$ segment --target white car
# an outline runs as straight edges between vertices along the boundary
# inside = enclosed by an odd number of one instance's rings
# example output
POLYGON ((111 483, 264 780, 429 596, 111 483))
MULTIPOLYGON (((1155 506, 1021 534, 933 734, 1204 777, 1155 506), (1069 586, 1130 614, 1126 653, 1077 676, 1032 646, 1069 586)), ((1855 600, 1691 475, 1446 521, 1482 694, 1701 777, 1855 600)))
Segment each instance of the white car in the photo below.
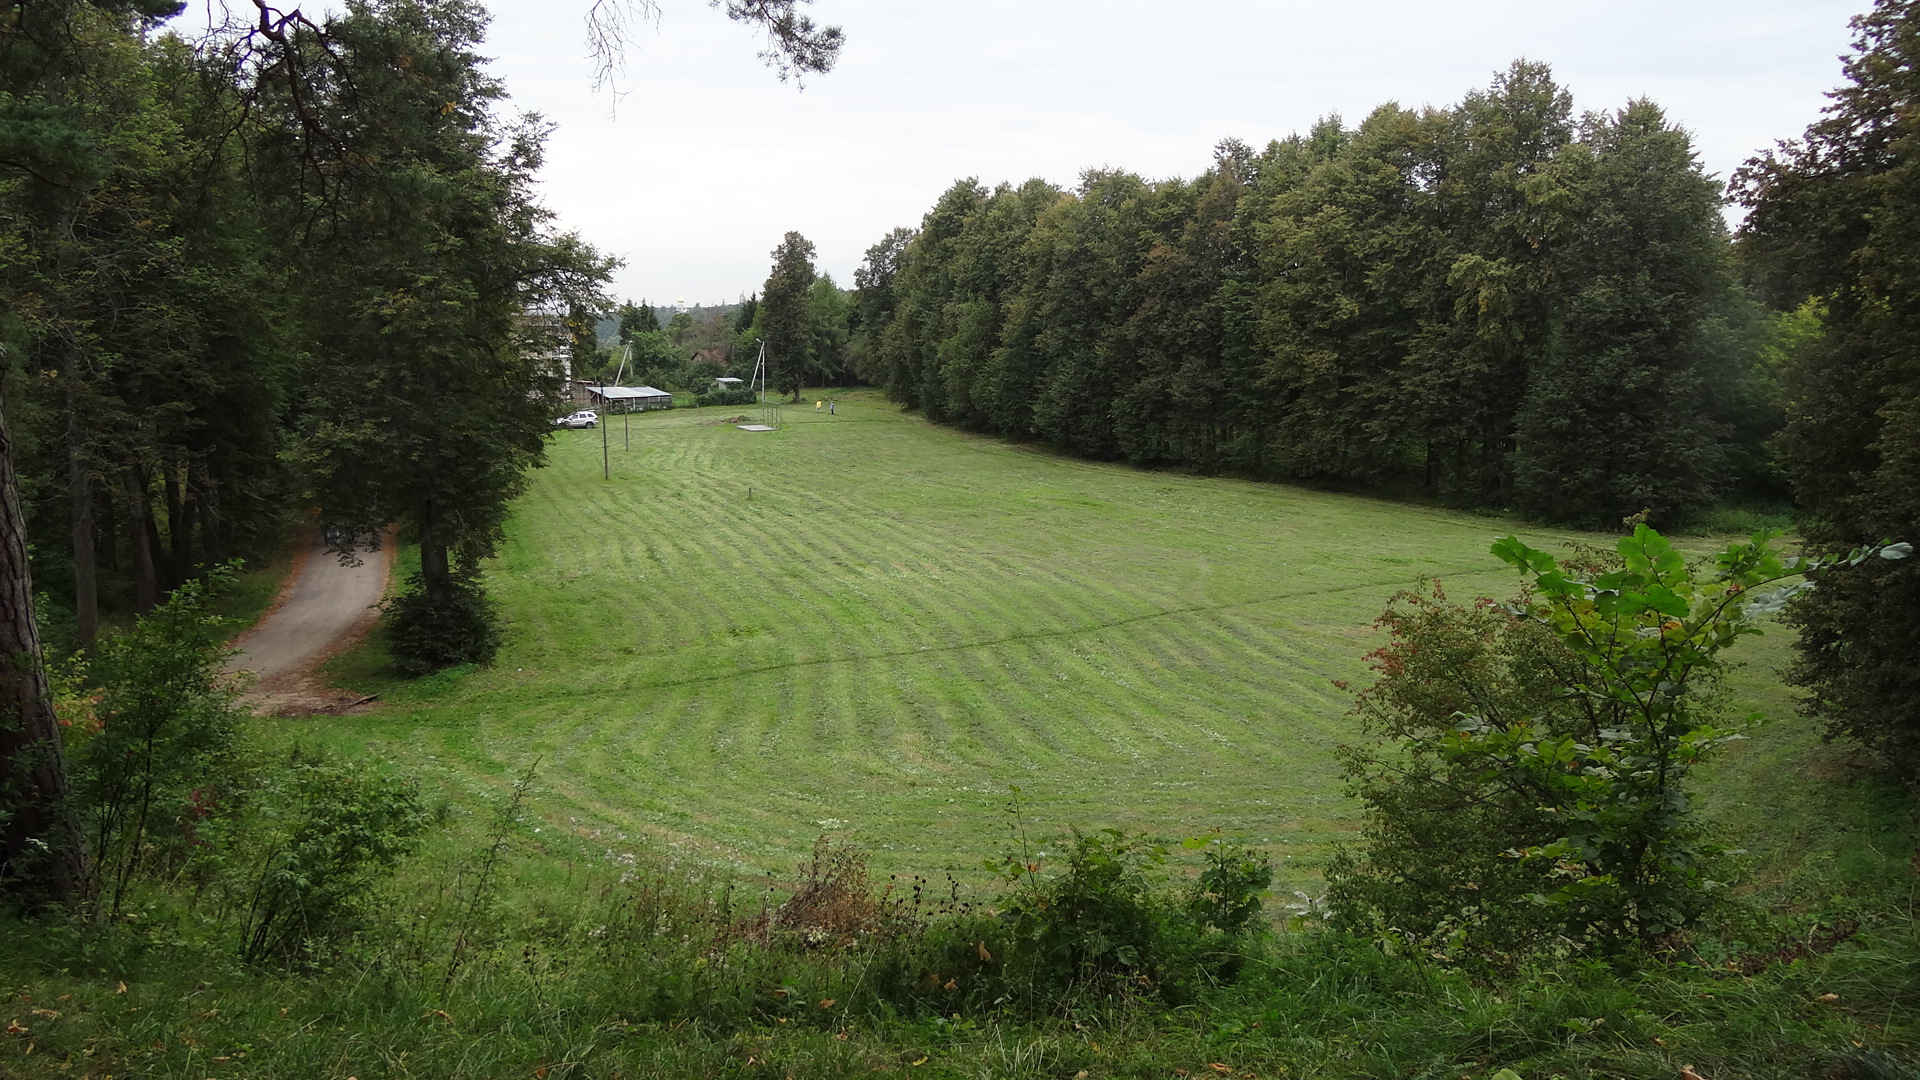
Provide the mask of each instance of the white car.
POLYGON ((554 426, 564 428, 593 428, 597 426, 599 418, 596 412, 589 410, 582 410, 554 420, 554 426))

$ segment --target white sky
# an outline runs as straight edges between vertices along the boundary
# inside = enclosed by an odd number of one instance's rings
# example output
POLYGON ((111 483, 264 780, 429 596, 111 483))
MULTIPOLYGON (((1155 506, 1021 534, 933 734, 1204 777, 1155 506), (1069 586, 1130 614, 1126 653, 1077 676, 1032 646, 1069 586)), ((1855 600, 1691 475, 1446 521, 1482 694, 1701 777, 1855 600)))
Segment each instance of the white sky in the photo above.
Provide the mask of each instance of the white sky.
POLYGON ((978 0, 942 4, 896 0, 817 0, 810 13, 847 31, 839 67, 797 91, 758 62, 759 36, 697 0, 663 0, 659 27, 642 26, 622 80, 623 96, 591 92, 582 18, 590 0, 496 0, 487 51, 517 104, 558 123, 543 176, 545 199, 564 225, 628 264, 615 278, 615 298, 718 303, 758 290, 783 232, 797 229, 818 246, 818 265, 847 288, 866 248, 895 226, 914 224, 953 180, 975 175, 989 185, 1039 176, 1069 187, 1085 167, 1118 166, 1152 178, 1193 175, 1207 167, 1215 141, 1233 135, 1259 147, 1335 111, 1354 124, 1379 103, 1448 105, 1520 56, 1549 63, 1580 109, 1610 109, 1647 95, 1693 133, 1706 169, 1723 178, 1756 150, 1801 133, 1842 78, 1838 58, 1851 40, 1847 23, 1869 0, 1376 0, 1366 4, 1235 0, 978 0))

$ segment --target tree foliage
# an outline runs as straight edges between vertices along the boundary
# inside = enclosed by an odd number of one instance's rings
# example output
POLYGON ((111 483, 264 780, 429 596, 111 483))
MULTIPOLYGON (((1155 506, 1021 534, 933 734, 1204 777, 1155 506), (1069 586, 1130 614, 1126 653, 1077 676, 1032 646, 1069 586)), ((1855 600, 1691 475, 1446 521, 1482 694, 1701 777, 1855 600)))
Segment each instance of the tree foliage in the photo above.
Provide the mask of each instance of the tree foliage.
MULTIPOLYGON (((1780 362, 1786 422, 1779 444, 1810 541, 1836 546, 1920 536, 1920 365, 1913 360, 1920 337, 1920 276, 1910 255, 1920 234, 1920 162, 1915 153, 1920 127, 1910 105, 1920 93, 1920 4, 1883 0, 1854 21, 1856 53, 1846 63, 1847 84, 1835 91, 1828 112, 1802 138, 1748 164, 1736 180, 1751 212, 1740 243, 1758 288, 1782 311, 1797 313, 1797 327, 1780 362)), ((1800 659, 1792 678, 1810 691, 1807 709, 1826 720, 1830 732, 1863 742, 1909 778, 1920 771, 1920 599, 1920 568, 1910 562, 1873 565, 1808 597, 1795 609, 1800 659)))
POLYGON ((1609 557, 1566 564, 1509 536, 1492 553, 1524 575, 1528 589, 1516 603, 1451 604, 1440 590, 1402 594, 1381 620, 1393 640, 1372 658, 1380 679, 1360 695, 1358 712, 1367 731, 1385 741, 1344 751, 1349 786, 1367 808, 1363 846, 1338 858, 1329 874, 1337 921, 1355 928, 1380 928, 1496 958, 1537 950, 1573 949, 1615 953, 1657 947, 1700 923, 1722 885, 1712 845, 1691 810, 1685 782, 1695 766, 1738 733, 1718 718, 1713 688, 1726 649, 1814 585, 1912 554, 1909 545, 1863 548, 1825 560, 1781 555, 1766 532, 1729 546, 1697 570, 1657 532, 1642 523, 1609 557))
MULTIPOLYGON (((121 73, 139 32, 180 9, 177 3, 143 0, 13 4, 0 43, 0 289, 4 289, 7 315, 0 328, 7 364, 0 372, 0 413, 32 413, 15 386, 16 358, 50 328, 66 342, 65 358, 74 360, 84 329, 73 316, 75 288, 89 290, 89 275, 75 273, 78 254, 86 247, 76 229, 88 196, 102 191, 125 144, 93 129, 112 110, 101 106, 122 84, 113 78, 96 78, 95 60, 110 73, 121 73)), ((74 900, 85 893, 89 877, 80 827, 70 805, 62 741, 55 721, 36 614, 28 542, 28 500, 23 500, 12 415, 0 415, 0 894, 37 902, 74 900)), ((82 487, 89 471, 79 448, 84 430, 70 420, 78 411, 77 379, 70 379, 68 482, 74 489, 74 535, 91 544, 80 525, 93 506, 82 487)), ((129 126, 137 148, 141 131, 137 122, 129 126)))
MULTIPOLYGON (((792 79, 803 86, 806 76, 828 73, 836 63, 845 38, 840 27, 818 24, 801 9, 812 0, 724 0, 724 11, 731 20, 760 28, 765 45, 758 56, 784 81, 792 79)), ((587 45, 594 64, 594 86, 610 86, 624 66, 626 50, 631 43, 631 31, 635 22, 657 22, 661 13, 657 0, 593 0, 586 14, 587 45)), ((710 6, 722 7, 721 0, 710 0, 710 6)))
MULTIPOLYGON (((610 265, 574 237, 557 233, 532 194, 544 125, 500 116, 501 92, 476 54, 485 14, 458 0, 357 3, 321 22, 278 10, 192 46, 154 29, 177 5, 142 1, 13 5, 0 40, 0 325, 6 421, 0 428, 0 649, 6 712, 0 716, 0 890, 74 900, 90 882, 79 823, 71 811, 33 597, 43 594, 62 650, 92 645, 102 612, 155 612, 165 596, 231 557, 277 548, 306 509, 363 540, 398 522, 422 545, 422 585, 435 619, 482 616, 487 605, 468 596, 526 469, 540 463, 556 385, 554 315, 606 307, 598 291, 610 265)), ((140 864, 141 842, 116 818, 88 823, 108 873, 140 864)), ((495 628, 467 628, 468 643, 496 640, 495 628)))
POLYGON ((1600 524, 1649 508, 1658 520, 1678 520, 1729 489, 1737 421, 1753 424, 1751 347, 1760 326, 1732 275, 1716 183, 1702 172, 1686 135, 1648 101, 1579 117, 1544 65, 1521 62, 1450 109, 1380 108, 1352 129, 1335 118, 1258 151, 1230 139, 1217 146, 1212 168, 1195 179, 1152 182, 1121 170, 1088 171, 1071 194, 1040 181, 989 190, 973 179, 954 184, 912 231, 897 230, 871 250, 858 282, 865 306, 859 364, 900 402, 964 427, 1042 437, 1082 455, 1324 481, 1407 483, 1458 503, 1518 509, 1569 523, 1600 524))
POLYGON ((768 385, 780 392, 793 394, 796 402, 806 377, 815 364, 817 342, 811 322, 809 300, 817 276, 813 263, 816 248, 798 232, 788 232, 772 253, 773 266, 760 294, 756 317, 760 340, 766 345, 768 356, 768 385))
MULTIPOLYGON (((303 157, 279 159, 272 191, 284 197, 300 191, 315 154, 346 177, 330 188, 330 203, 287 254, 310 280, 326 284, 303 295, 316 349, 327 357, 295 399, 309 482, 324 519, 369 538, 388 522, 401 522, 420 543, 422 605, 396 608, 441 622, 482 616, 489 608, 464 601, 480 561, 490 554, 527 470, 542 463, 560 376, 525 312, 555 309, 592 314, 608 306, 598 290, 611 266, 573 236, 555 234, 531 192, 546 127, 531 116, 507 126, 495 119, 494 103, 503 95, 476 52, 485 23, 483 10, 462 0, 354 4, 315 35, 294 34, 289 51, 326 47, 342 56, 339 84, 314 90, 302 107, 340 137, 319 148, 302 143, 303 131, 285 131, 284 143, 302 148, 303 157)), ((440 627, 399 640, 458 638, 475 646, 498 639, 488 629, 440 627)))

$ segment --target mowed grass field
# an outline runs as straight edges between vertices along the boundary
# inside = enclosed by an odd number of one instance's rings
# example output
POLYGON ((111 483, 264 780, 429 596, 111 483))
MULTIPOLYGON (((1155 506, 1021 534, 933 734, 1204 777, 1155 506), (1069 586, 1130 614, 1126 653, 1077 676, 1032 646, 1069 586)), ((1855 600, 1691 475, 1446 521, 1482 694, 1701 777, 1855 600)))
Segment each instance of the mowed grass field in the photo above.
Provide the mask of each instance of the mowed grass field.
MULTIPOLYGON (((316 718, 306 733, 378 747, 470 791, 504 790, 515 772, 539 760, 534 808, 552 828, 614 847, 646 838, 750 872, 789 870, 821 833, 868 847, 878 870, 979 877, 980 861, 1006 847, 1009 789, 1017 784, 1030 833, 1113 826, 1174 839, 1220 828, 1273 852, 1283 887, 1313 879, 1332 842, 1358 823, 1340 789, 1332 750, 1353 735, 1349 698, 1333 681, 1368 679, 1364 656, 1381 642, 1372 624, 1391 594, 1422 578, 1444 577, 1453 596, 1510 595, 1517 579, 1487 553, 1509 526, 1496 520, 1339 494, 1090 463, 934 426, 865 392, 840 395, 837 416, 788 405, 780 431, 750 434, 723 420, 749 409, 678 410, 632 418, 630 451, 612 420, 612 481, 601 479, 601 431, 563 431, 518 509, 488 583, 511 626, 496 666, 391 688, 385 708, 364 717, 316 718)), ((1521 529, 1535 546, 1601 538, 1521 529)))

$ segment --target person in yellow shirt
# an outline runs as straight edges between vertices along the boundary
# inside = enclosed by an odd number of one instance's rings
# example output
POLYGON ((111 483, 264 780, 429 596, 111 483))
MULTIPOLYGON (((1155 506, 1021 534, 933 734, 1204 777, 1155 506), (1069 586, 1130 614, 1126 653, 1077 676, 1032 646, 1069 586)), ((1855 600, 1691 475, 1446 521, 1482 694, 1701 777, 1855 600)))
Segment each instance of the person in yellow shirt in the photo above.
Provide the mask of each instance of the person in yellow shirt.
POLYGON ((816 411, 818 411, 824 406, 824 401, 816 401, 816 411))

